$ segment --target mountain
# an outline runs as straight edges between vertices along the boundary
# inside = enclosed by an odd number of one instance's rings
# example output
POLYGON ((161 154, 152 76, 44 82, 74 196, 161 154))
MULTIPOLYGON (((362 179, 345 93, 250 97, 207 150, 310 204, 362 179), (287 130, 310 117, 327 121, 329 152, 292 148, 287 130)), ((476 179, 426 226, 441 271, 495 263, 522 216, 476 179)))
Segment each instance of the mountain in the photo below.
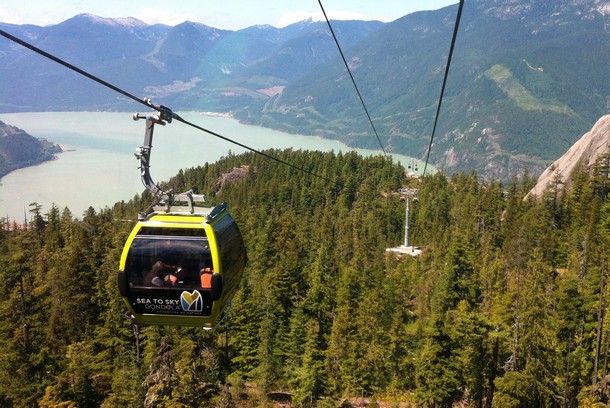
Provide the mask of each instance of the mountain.
MULTIPOLYGON (((29 42, 33 45, 137 96, 148 97, 177 110, 194 109, 213 111, 229 111, 247 106, 258 99, 267 98, 267 92, 257 90, 286 84, 304 71, 337 54, 336 47, 331 41, 320 42, 320 34, 326 26, 320 22, 304 21, 280 29, 269 26, 256 26, 237 31, 221 30, 198 23, 186 22, 172 27, 161 25, 148 25, 134 18, 110 19, 87 14, 81 14, 59 24, 45 27, 11 25, 0 23, 0 28, 29 42)), ((136 105, 108 89, 2 37, 0 41, 0 66, 5 80, 0 98, 0 112, 72 110, 134 110, 136 105)), ((347 45, 355 43, 380 27, 383 22, 338 22, 340 37, 347 45)))
POLYGON ((44 139, 38 139, 28 134, 23 130, 0 121, 0 178, 13 170, 41 163, 41 162, 53 159, 54 155, 62 151, 60 147, 44 139))
MULTIPOLYGON (((607 68, 610 63, 610 5, 599 0, 545 1, 474 0, 466 3, 464 10, 431 157, 433 164, 450 172, 475 170, 487 178, 504 179, 528 167, 531 173, 538 174, 552 161, 558 157, 604 113, 610 93, 607 68)), ((414 13, 385 26, 350 49, 347 56, 379 134, 390 150, 418 157, 425 157, 430 139, 456 13, 455 5, 437 11, 414 13)), ((377 142, 349 81, 345 81, 345 69, 338 61, 332 61, 317 67, 259 110, 253 110, 246 115, 251 122, 297 132, 315 129, 317 134, 342 140, 354 146, 374 148, 377 142)))
MULTIPOLYGON (((132 93, 178 110, 229 112, 243 122, 297 133, 317 135, 342 141, 353 147, 380 148, 325 22, 304 21, 282 28, 255 26, 236 31, 222 30, 187 21, 177 26, 147 25, 135 19, 105 19, 90 15, 80 15, 55 26, 41 27, 0 24, 1 28, 132 93)), ((610 89, 606 67, 610 65, 610 6, 603 0, 473 0, 466 2, 430 159, 433 164, 449 173, 476 170, 483 178, 505 180, 527 168, 531 174, 539 174, 565 151, 607 111, 610 89)), ((387 151, 424 159, 429 145, 457 9, 457 4, 438 10, 413 13, 390 23, 333 20, 332 24, 374 124, 387 151)), ((0 111, 97 110, 137 110, 136 104, 101 86, 0 37, 0 68, 5 78, 0 95, 0 111)))

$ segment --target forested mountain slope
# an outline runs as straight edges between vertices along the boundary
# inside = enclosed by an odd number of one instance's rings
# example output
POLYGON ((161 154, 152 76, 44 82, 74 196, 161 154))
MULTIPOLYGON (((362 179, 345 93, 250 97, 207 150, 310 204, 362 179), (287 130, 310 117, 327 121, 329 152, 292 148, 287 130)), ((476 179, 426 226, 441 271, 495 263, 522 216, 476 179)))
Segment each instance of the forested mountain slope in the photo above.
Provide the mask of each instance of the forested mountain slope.
MULTIPOLYGON (((482 177, 507 181, 514 174, 521 174, 527 167, 531 173, 538 174, 562 154, 607 111, 607 101, 610 96, 606 68, 610 63, 610 9, 604 0, 473 0, 465 2, 442 110, 431 156, 433 163, 447 172, 476 170, 482 177)), ((418 157, 426 156, 432 130, 458 6, 449 6, 440 10, 410 14, 388 24, 348 49, 345 53, 377 130, 388 150, 418 157)), ((250 109, 250 117, 239 111, 237 116, 255 123, 307 134, 313 129, 320 135, 344 141, 351 146, 377 148, 377 141, 341 61, 337 59, 320 64, 258 109, 250 109)))
POLYGON ((607 250, 610 245, 609 180, 581 172, 568 192, 538 201, 522 200, 534 183, 528 177, 506 184, 482 182, 473 174, 428 176, 419 182, 405 179, 404 169, 380 157, 363 158, 353 153, 343 154, 276 150, 271 154, 335 181, 334 185, 252 154, 231 155, 217 162, 181 172, 169 185, 181 191, 191 186, 219 201, 227 201, 243 232, 250 261, 227 321, 215 331, 150 326, 134 331, 117 290, 116 275, 121 248, 139 210, 149 204, 146 196, 96 213, 92 208, 80 218, 56 207, 44 213, 34 204, 29 226, 3 225, 0 233, 0 406, 201 406, 238 407, 265 406, 281 391, 296 406, 335 407, 352 395, 404 406, 407 402, 424 407, 452 406, 456 401, 472 406, 573 406, 608 402, 608 330, 603 320, 607 309, 607 250), (428 249, 421 257, 398 260, 384 251, 402 241, 404 207, 394 190, 407 186, 420 188, 420 203, 412 208, 411 241, 428 249), (221 182, 222 176, 237 167, 249 170, 243 179, 221 182))
POLYGON ((28 134, 23 130, 0 121, 0 178, 13 170, 41 163, 41 162, 53 159, 54 154, 62 152, 61 147, 50 142, 44 139, 38 139, 28 134))

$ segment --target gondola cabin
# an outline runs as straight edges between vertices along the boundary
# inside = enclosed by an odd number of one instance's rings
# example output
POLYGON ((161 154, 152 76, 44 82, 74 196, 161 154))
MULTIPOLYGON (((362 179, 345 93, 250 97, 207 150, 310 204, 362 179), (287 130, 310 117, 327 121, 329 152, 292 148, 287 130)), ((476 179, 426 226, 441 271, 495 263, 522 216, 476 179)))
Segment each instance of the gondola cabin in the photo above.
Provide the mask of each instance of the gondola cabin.
POLYGON ((237 290, 246 262, 245 246, 242 237, 233 217, 228 212, 225 203, 213 208, 199 209, 197 214, 154 213, 137 223, 127 240, 121 257, 118 276, 119 291, 136 320, 142 325, 171 325, 213 328, 219 320, 237 290))

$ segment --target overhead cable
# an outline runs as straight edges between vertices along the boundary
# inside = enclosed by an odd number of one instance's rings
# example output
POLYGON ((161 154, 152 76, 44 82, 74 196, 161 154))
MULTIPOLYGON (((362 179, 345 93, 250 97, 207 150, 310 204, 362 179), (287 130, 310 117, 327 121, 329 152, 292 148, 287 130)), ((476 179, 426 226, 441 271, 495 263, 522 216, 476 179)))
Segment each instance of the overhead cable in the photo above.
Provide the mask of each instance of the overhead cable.
POLYGON ((336 44, 345 66, 353 84, 371 126, 375 134, 379 144, 385 156, 387 156, 385 149, 381 141, 377 131, 374 125, 368 110, 357 85, 348 63, 345 57, 341 47, 335 34, 329 19, 322 4, 321 0, 318 0, 321 9, 334 40, 336 44))
POLYGON ((434 138, 440 113, 441 106, 447 81, 449 71, 451 62, 460 22, 464 3, 464 0, 460 0, 456 17, 452 39, 449 52, 440 95, 439 101, 438 103, 432 132, 423 171, 422 176, 425 176, 427 167, 434 138))

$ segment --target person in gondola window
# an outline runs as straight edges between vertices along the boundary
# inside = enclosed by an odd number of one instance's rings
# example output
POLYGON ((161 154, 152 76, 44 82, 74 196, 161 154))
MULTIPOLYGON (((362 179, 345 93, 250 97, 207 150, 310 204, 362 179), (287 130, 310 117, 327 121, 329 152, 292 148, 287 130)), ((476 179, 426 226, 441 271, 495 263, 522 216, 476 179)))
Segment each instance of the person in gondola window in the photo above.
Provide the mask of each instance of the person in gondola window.
POLYGON ((212 268, 208 267, 203 267, 200 272, 201 280, 201 287, 204 289, 211 289, 212 287, 212 278, 213 272, 212 268))
POLYGON ((174 286, 179 280, 176 274, 180 273, 182 269, 181 267, 165 263, 164 261, 158 259, 153 265, 150 271, 147 275, 145 279, 145 286, 155 286, 159 287, 166 286, 174 286))

